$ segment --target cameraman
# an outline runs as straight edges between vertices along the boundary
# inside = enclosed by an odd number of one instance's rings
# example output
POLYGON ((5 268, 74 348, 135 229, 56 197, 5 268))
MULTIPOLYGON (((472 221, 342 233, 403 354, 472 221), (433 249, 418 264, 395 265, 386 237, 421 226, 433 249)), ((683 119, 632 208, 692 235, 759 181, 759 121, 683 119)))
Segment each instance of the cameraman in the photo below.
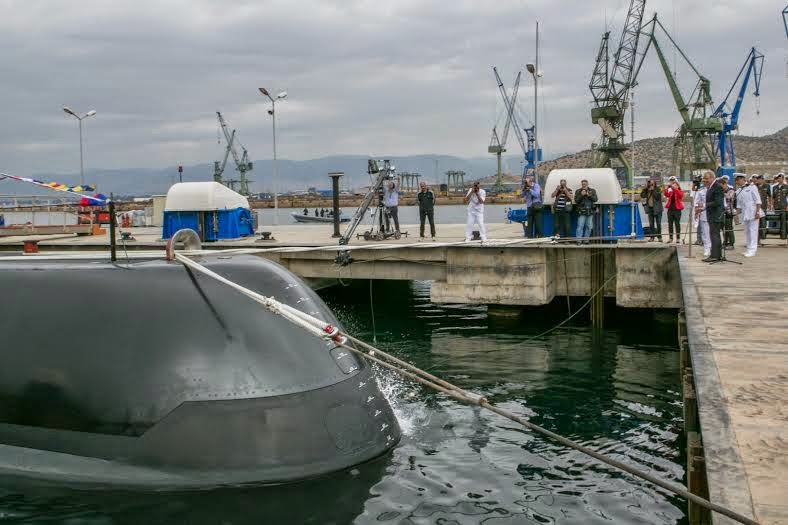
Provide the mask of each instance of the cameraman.
POLYGON ((522 194, 525 200, 526 216, 528 224, 525 237, 534 238, 542 237, 542 211, 543 205, 540 185, 535 181, 533 177, 526 177, 522 194))
POLYGON ((554 199, 553 208, 553 226, 554 236, 558 238, 570 236, 571 220, 572 194, 572 190, 568 188, 566 179, 561 179, 559 184, 551 195, 554 199))
POLYGON ((684 209, 683 200, 683 192, 675 176, 671 176, 667 186, 663 191, 666 201, 665 207, 667 210, 667 215, 669 231, 669 243, 673 242, 674 227, 675 229, 675 242, 680 244, 680 225, 682 210, 684 209))
POLYGON ((640 195, 642 204, 646 211, 648 217, 649 223, 650 236, 649 240, 653 241, 655 234, 659 242, 662 242, 661 235, 662 205, 662 201, 661 194, 654 180, 649 180, 645 189, 643 189, 640 195))
POLYGON ((479 181, 473 183, 472 187, 467 193, 463 200, 466 203, 468 203, 467 212, 466 233, 465 238, 466 242, 472 240, 473 236, 473 227, 474 223, 478 224, 481 240, 486 242, 486 232, 484 224, 484 205, 486 194, 485 190, 480 188, 479 181))
POLYGON ((578 243, 587 242, 581 239, 590 237, 593 230, 593 222, 595 210, 595 204, 598 199, 596 191, 592 188, 590 188, 587 179, 581 180, 581 188, 576 190, 574 200, 577 207, 578 215, 578 221, 576 235, 578 243))

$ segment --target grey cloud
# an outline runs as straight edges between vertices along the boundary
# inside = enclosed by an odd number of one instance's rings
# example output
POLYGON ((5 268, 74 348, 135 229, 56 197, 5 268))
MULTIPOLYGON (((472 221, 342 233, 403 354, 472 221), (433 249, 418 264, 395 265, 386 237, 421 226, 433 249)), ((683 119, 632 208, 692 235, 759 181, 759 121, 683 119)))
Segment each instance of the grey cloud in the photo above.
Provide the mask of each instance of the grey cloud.
MULTIPOLYGON (((500 103, 490 67, 497 64, 507 83, 533 58, 533 17, 543 20, 541 142, 547 151, 562 152, 586 147, 598 135, 588 116, 590 101, 587 84, 606 14, 614 30, 620 29, 628 2, 623 0, 500 2, 460 1, 215 2, 209 1, 62 2, 4 1, 4 18, 0 22, 0 100, 3 106, 3 125, 0 129, 0 167, 22 174, 40 172, 74 172, 78 166, 76 123, 59 110, 64 103, 83 111, 96 108, 98 116, 85 122, 88 166, 109 168, 148 167, 212 162, 217 154, 214 112, 221 109, 255 159, 271 156, 270 119, 256 87, 287 88, 291 96, 279 106, 280 156, 300 160, 334 154, 400 155, 430 152, 471 157, 484 156, 500 103)), ((779 10, 769 1, 651 0, 646 15, 656 9, 669 27, 675 10, 678 40, 712 82, 718 97, 727 88, 752 44, 767 54, 759 119, 748 100, 741 130, 759 135, 785 126, 787 99, 783 64, 787 46, 779 10)), ((679 119, 653 56, 642 73, 636 117, 640 137, 672 134, 679 119)), ((532 115, 532 86, 525 76, 520 97, 524 116, 532 115)))

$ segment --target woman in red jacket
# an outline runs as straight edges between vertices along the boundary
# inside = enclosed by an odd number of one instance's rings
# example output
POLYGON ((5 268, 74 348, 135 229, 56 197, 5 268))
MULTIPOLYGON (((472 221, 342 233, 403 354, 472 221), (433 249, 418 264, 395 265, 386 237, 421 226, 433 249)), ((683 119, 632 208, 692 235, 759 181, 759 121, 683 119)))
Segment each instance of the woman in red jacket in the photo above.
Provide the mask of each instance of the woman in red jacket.
POLYGON ((674 224, 676 235, 675 239, 676 244, 680 242, 680 224, 682 211, 684 207, 682 200, 683 193, 675 176, 671 176, 667 185, 663 192, 666 198, 665 209, 667 209, 667 214, 669 234, 669 243, 673 243, 674 224))

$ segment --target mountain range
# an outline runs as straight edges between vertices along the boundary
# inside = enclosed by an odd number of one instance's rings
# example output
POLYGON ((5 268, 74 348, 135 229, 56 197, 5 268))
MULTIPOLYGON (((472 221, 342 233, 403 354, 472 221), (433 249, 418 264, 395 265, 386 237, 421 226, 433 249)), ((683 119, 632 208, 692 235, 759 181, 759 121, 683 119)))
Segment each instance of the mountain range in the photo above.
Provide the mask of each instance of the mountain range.
MULTIPOLYGON (((297 161, 281 159, 277 163, 279 192, 303 190, 311 187, 330 188, 329 172, 342 171, 346 175, 341 181, 341 189, 349 189, 369 185, 370 178, 366 171, 368 157, 360 155, 338 155, 314 159, 297 161)), ((177 165, 160 169, 131 168, 123 169, 90 169, 86 171, 86 182, 94 184, 101 193, 128 196, 140 196, 165 193, 171 184, 178 181, 177 165)), ((467 158, 453 156, 425 154, 389 157, 398 172, 418 172, 430 184, 445 182, 445 172, 449 170, 465 171, 465 182, 490 176, 496 172, 495 156, 467 158)), ((736 136, 734 140, 739 164, 757 161, 788 162, 788 127, 769 135, 758 137, 736 136)), ((671 136, 638 140, 635 145, 637 171, 666 175, 670 173, 673 141, 671 136)), ((539 172, 559 168, 578 168, 591 166, 591 149, 562 155, 542 162, 539 172)), ((250 185, 251 192, 273 192, 272 168, 274 163, 269 159, 254 161, 254 169, 248 177, 253 181, 250 185)), ((184 166, 183 181, 210 181, 213 175, 213 164, 204 163, 184 166)), ((48 192, 9 181, 0 181, 0 194, 27 194, 48 192)), ((79 183, 79 174, 57 175, 43 173, 33 176, 41 180, 72 184, 79 183)), ((518 175, 522 169, 522 157, 511 155, 503 158, 504 171, 518 175)), ((237 174, 229 163, 224 178, 237 178, 237 174)))

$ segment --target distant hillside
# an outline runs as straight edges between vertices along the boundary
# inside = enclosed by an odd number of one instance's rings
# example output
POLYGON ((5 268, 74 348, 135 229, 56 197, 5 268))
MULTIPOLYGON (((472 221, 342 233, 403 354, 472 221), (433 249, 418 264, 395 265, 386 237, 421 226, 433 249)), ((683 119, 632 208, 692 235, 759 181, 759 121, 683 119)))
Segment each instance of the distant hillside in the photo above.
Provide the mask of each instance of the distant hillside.
MULTIPOLYGON (((734 141, 737 160, 737 164, 741 165, 750 162, 779 161, 788 161, 788 126, 781 130, 763 137, 735 136, 734 141)), ((673 142, 673 137, 659 137, 635 141, 635 159, 637 173, 648 172, 661 174, 665 176, 671 173, 673 142)), ((591 167, 592 150, 588 149, 576 153, 565 155, 541 164, 538 172, 546 174, 553 169, 569 169, 591 167)))
MULTIPOLYGON (((278 162, 278 188, 280 192, 312 188, 325 189, 330 187, 328 172, 342 171, 346 174, 341 183, 342 189, 355 189, 370 184, 370 178, 366 172, 368 156, 359 155, 339 155, 302 161, 282 160, 278 162)), ((159 169, 89 169, 86 173, 86 181, 95 185, 103 193, 129 196, 138 195, 163 194, 178 179, 177 166, 159 169)), ((445 183, 445 171, 450 170, 466 171, 465 181, 488 178, 496 173, 496 161, 493 155, 475 158, 465 158, 443 155, 414 155, 389 157, 399 172, 418 172, 427 183, 445 183)), ((770 135, 761 137, 738 136, 734 138, 739 165, 748 161, 788 161, 788 127, 770 135)), ((670 173, 673 137, 636 140, 636 161, 638 173, 648 172, 666 175, 670 173)), ((540 174, 557 168, 582 168, 591 166, 591 150, 585 150, 544 161, 540 166, 540 174)), ((253 192, 273 191, 272 160, 257 160, 250 177, 253 181, 250 187, 253 192)), ((212 181, 213 163, 184 166, 183 181, 212 181)), ((0 194, 52 194, 48 191, 9 181, 0 181, 0 194)), ((518 180, 522 168, 521 155, 510 155, 503 158, 504 171, 512 175, 507 180, 518 180)), ((79 174, 55 174, 40 173, 32 176, 44 180, 72 184, 79 183, 79 174)), ((229 164, 224 178, 237 178, 229 164)))

